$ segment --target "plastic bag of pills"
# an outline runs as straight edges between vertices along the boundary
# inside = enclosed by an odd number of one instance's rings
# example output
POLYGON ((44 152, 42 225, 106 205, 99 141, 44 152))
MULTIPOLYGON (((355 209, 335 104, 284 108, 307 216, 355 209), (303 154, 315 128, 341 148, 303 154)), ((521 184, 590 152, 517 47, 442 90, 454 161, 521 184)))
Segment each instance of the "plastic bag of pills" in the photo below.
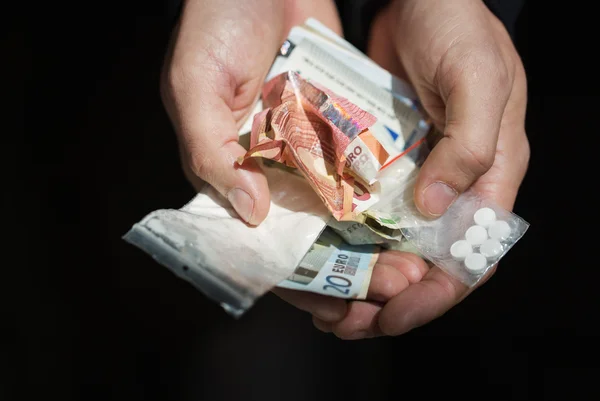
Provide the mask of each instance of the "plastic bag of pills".
POLYGON ((486 274, 514 245, 527 231, 529 224, 519 216, 498 206, 492 201, 483 197, 471 189, 460 195, 445 213, 437 219, 427 219, 414 206, 413 192, 414 184, 418 171, 411 176, 392 196, 375 206, 377 210, 389 215, 403 235, 418 251, 421 255, 446 272, 470 287, 475 286, 486 274))
POLYGON ((472 191, 468 191, 460 195, 444 215, 434 220, 427 220, 419 218, 408 219, 418 224, 401 228, 402 233, 419 251, 426 258, 446 272, 470 287, 475 286, 485 275, 514 245, 527 231, 529 224, 517 215, 498 206, 489 200, 482 198, 472 191))

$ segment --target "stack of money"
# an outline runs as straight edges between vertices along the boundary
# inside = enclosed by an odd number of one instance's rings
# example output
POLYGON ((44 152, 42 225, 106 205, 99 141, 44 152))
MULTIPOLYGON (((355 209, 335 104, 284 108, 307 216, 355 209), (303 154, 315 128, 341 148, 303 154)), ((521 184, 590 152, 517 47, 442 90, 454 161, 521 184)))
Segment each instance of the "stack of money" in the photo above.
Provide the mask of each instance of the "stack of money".
POLYGON ((392 185, 396 185, 404 176, 407 180, 427 155, 426 137, 431 134, 431 124, 419 103, 414 91, 405 83, 384 70, 357 49, 314 19, 308 19, 303 26, 294 27, 282 47, 267 77, 261 100, 240 132, 244 136, 249 129, 248 152, 240 162, 249 157, 262 157, 299 170, 328 208, 333 217, 325 230, 290 277, 277 285, 281 287, 314 292, 338 297, 365 299, 372 271, 381 247, 416 252, 403 238, 398 230, 401 224, 394 216, 369 208, 377 203, 385 190, 376 177, 383 169, 395 162, 392 185))
POLYGON ((252 157, 259 157, 268 180, 271 193, 271 212, 259 227, 249 227, 234 217, 230 204, 209 186, 180 210, 155 210, 134 226, 123 238, 144 250, 180 277, 188 281, 235 316, 241 315, 261 296, 275 286, 345 298, 365 299, 372 271, 382 247, 417 252, 400 235, 398 217, 384 214, 376 205, 398 191, 399 184, 410 179, 428 153, 424 141, 431 133, 431 125, 410 86, 377 65, 365 55, 314 19, 309 19, 301 26, 294 27, 279 52, 266 78, 262 96, 240 130, 240 143, 246 146, 247 153, 238 163, 252 157))
MULTIPOLYGON (((368 130, 354 140, 353 146, 344 146, 344 157, 355 165, 345 171, 353 176, 352 184, 347 186, 348 180, 339 180, 346 191, 355 193, 352 200, 339 196, 336 203, 341 205, 339 210, 331 210, 334 217, 340 221, 353 221, 366 224, 371 230, 388 239, 399 238, 397 218, 371 207, 386 195, 385 183, 376 181, 375 174, 394 163, 391 184, 395 186, 403 180, 407 180, 427 155, 428 147, 424 140, 433 140, 436 134, 413 89, 405 82, 386 71, 345 40, 316 20, 311 18, 302 25, 293 27, 281 48, 267 76, 262 98, 257 104, 240 131, 242 143, 257 145, 262 138, 250 138, 255 115, 266 123, 265 110, 281 103, 281 88, 273 87, 282 84, 274 78, 284 75, 287 82, 293 81, 304 88, 310 87, 311 83, 328 94, 333 102, 340 98, 359 108, 369 119, 360 122, 368 126, 368 130)), ((270 130, 258 128, 257 136, 267 134, 270 130)), ((352 135, 352 131, 345 130, 345 135, 352 135)), ((330 206, 332 199, 325 199, 330 206)), ((318 121, 328 120, 316 117, 318 121)), ((337 160, 334 167, 340 167, 337 160)), ((333 140, 333 145, 341 146, 333 140)), ((358 238, 359 244, 365 240, 358 238)), ((270 146, 261 142, 261 146, 270 146)))

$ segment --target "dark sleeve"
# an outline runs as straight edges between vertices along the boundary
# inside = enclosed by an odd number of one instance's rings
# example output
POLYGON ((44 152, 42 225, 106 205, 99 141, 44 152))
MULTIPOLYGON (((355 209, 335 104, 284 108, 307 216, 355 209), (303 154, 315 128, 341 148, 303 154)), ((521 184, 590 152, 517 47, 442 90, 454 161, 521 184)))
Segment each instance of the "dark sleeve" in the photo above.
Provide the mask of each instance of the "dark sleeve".
MULTIPOLYGON (((335 0, 339 10, 346 39, 348 40, 364 52, 366 51, 367 40, 371 23, 378 11, 379 11, 388 4, 390 0, 335 0)), ((525 1, 526 0, 484 0, 485 3, 488 7, 503 23, 514 41, 515 28, 516 22, 525 1)))

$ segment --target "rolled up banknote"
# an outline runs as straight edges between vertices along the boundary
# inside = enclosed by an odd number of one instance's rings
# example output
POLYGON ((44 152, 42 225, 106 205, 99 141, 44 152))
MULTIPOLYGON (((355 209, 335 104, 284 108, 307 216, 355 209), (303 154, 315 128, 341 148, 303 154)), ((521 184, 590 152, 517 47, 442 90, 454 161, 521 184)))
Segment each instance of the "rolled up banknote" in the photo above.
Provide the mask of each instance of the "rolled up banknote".
POLYGON ((312 292, 342 298, 366 299, 373 268, 379 256, 379 247, 373 244, 365 245, 349 245, 330 228, 326 228, 321 235, 302 260, 292 275, 277 285, 278 287, 312 292))

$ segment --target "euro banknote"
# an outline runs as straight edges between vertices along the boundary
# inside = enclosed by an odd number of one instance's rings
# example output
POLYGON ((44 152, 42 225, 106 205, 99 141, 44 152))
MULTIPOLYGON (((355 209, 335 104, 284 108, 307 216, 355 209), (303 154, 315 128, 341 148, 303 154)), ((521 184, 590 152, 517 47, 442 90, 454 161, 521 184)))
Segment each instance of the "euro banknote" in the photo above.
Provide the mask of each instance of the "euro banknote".
POLYGON ((340 298, 359 299, 366 299, 372 272, 379 255, 379 247, 371 244, 365 245, 349 245, 330 228, 326 228, 302 260, 292 275, 277 285, 278 287, 311 292, 340 298))
POLYGON ((300 169, 337 220, 358 220, 357 215, 376 202, 375 177, 388 155, 381 145, 367 129, 377 120, 371 114, 367 113, 347 100, 336 95, 324 88, 307 81, 292 71, 277 76, 265 85, 263 100, 267 108, 255 116, 250 141, 250 149, 238 162, 242 164, 248 157, 263 157, 300 169))

